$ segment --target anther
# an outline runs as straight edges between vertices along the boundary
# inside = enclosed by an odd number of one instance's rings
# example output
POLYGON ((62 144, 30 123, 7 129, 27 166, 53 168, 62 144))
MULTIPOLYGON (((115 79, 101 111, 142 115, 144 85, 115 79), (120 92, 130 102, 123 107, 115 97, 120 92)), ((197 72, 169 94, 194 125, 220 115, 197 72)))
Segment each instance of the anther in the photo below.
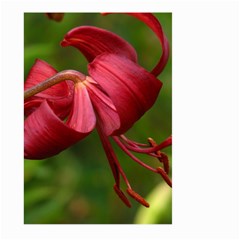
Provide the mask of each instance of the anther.
POLYGON ((169 161, 168 157, 165 153, 161 152, 161 161, 162 159, 164 169, 167 174, 169 173, 169 161))
POLYGON ((157 172, 161 175, 167 184, 171 187, 172 187, 172 182, 168 175, 166 175, 168 174, 164 171, 165 170, 160 167, 156 168, 157 172))
POLYGON ((116 193, 119 197, 125 204, 127 207, 131 208, 131 203, 130 202, 125 195, 121 190, 121 188, 120 190, 116 184, 114 184, 114 187, 113 187, 116 193))
MULTIPOLYGON (((156 156, 161 163, 162 161, 164 169, 167 174, 169 173, 169 161, 167 155, 159 150, 154 153, 158 156, 156 156)), ((157 144, 152 138, 148 138, 148 141, 151 147, 153 147, 157 146, 157 144)))
POLYGON ((148 202, 142 197, 130 188, 127 188, 127 193, 133 198, 137 201, 144 206, 148 208, 150 206, 148 202))
MULTIPOLYGON (((152 138, 148 138, 148 141, 151 147, 153 147, 157 146, 157 144, 152 138)), ((155 154, 159 156, 160 157, 161 157, 161 153, 160 150, 156 151, 155 154)), ((158 159, 162 162, 161 158, 158 159)))

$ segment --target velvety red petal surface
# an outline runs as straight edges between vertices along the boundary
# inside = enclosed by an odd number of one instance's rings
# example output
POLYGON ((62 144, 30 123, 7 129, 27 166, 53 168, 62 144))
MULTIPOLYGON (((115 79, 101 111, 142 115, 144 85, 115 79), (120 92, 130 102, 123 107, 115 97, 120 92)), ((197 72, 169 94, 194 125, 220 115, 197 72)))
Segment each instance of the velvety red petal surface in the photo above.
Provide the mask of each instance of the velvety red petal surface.
POLYGON ((153 14, 149 13, 129 13, 129 15, 131 15, 137 18, 142 21, 151 28, 153 32, 157 35, 158 39, 159 39, 162 46, 162 55, 158 63, 152 71, 152 73, 156 76, 160 74, 165 66, 167 62, 169 55, 169 44, 167 39, 164 33, 161 25, 158 20, 153 14))
MULTIPOLYGON (((31 69, 24 84, 24 90, 26 90, 40 83, 56 74, 58 72, 53 67, 43 60, 37 59, 31 69)), ((57 98, 67 96, 69 95, 69 89, 68 85, 66 81, 64 81, 45 90, 37 94, 36 95, 36 96, 46 98, 57 98)))
POLYGON ((117 35, 113 33, 106 30, 95 27, 87 26, 78 27, 73 29, 66 34, 61 44, 63 46, 71 46, 75 47, 82 52, 82 53, 87 59, 90 63, 96 56, 106 52, 109 53, 113 53, 125 56, 135 62, 137 61, 137 55, 135 49, 126 41, 117 35))
POLYGON ((41 104, 43 100, 39 98, 30 98, 29 100, 24 102, 24 116, 27 116, 36 110, 41 104))
POLYGON ((80 82, 75 85, 74 98, 72 109, 71 113, 66 123, 67 125, 77 131, 82 133, 86 133, 92 131, 95 126, 96 122, 96 119, 92 104, 86 86, 81 82, 80 82))
MULTIPOLYGON (((149 13, 125 13, 136 18, 145 23, 157 36, 160 41, 162 48, 162 53, 161 57, 159 61, 152 71, 152 75, 153 73, 156 77, 157 76, 161 73, 165 66, 167 62, 169 55, 169 44, 167 39, 164 33, 161 25, 158 20, 153 14, 149 13)), ((112 13, 103 13, 101 14, 106 15, 110 14, 112 13)))
POLYGON ((110 98, 115 106, 121 122, 121 127, 113 133, 117 135, 123 133, 131 127, 154 103, 163 84, 153 75, 148 72, 143 68, 126 58, 111 54, 103 54, 100 56, 96 57, 94 61, 88 66, 90 76, 101 86, 110 98))
POLYGON ((87 87, 90 96, 95 110, 96 111, 98 124, 101 128, 101 130, 104 134, 108 136, 112 134, 115 130, 119 129, 120 125, 120 119, 118 114, 116 108, 110 98, 104 92, 96 82, 89 77, 86 78, 90 80, 89 81, 87 87))
MULTIPOLYGON (((57 117, 47 102, 48 101, 43 101, 40 107, 30 115, 26 119, 24 123, 24 157, 30 159, 42 159, 54 156, 85 137, 91 132, 94 126, 91 122, 92 128, 88 128, 88 133, 85 128, 84 132, 80 132, 73 129, 68 126, 57 117)), ((83 112, 81 113, 84 115, 86 111, 84 111, 84 104, 82 107, 83 112)))
MULTIPOLYGON (((73 83, 70 81, 64 81, 49 88, 41 92, 30 98, 25 101, 25 107, 24 107, 26 117, 30 113, 34 111, 40 104, 40 103, 46 99, 49 100, 49 103, 54 111, 60 118, 64 118, 68 114, 70 110, 70 105, 72 101, 73 95, 73 83)), ((37 59, 31 69, 24 85, 24 91, 34 86, 55 75, 57 72, 52 66, 45 62, 39 59, 37 59)))

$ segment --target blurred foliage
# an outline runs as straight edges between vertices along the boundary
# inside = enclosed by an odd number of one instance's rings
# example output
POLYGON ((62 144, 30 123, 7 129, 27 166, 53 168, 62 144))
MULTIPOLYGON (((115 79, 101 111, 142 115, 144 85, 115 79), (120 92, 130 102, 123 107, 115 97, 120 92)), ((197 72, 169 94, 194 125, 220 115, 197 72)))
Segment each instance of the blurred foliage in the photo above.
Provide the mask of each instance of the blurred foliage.
POLYGON ((167 224, 171 224, 172 222, 171 208, 172 202, 172 189, 168 187, 168 185, 163 182, 156 186, 153 190, 146 198, 147 201, 151 203, 151 207, 148 209, 141 206, 139 208, 135 217, 134 223, 139 224, 151 224, 158 223, 167 224))
MULTIPOLYGON (((163 181, 160 176, 148 171, 135 163, 114 144, 115 151, 124 170, 134 190, 147 199, 150 204, 150 209, 143 209, 138 203, 131 199, 132 209, 127 208, 118 198, 113 190, 114 180, 99 138, 95 131, 87 138, 52 158, 40 161, 32 161, 26 160, 24 164, 24 194, 24 223, 40 224, 59 223, 72 224, 77 223, 96 224, 163 223, 172 223, 171 189, 163 181)), ((25 79, 36 58, 45 60, 59 71, 67 69, 74 69, 87 74, 87 62, 77 50, 71 47, 61 48, 60 42, 69 30, 80 25, 91 25, 107 29, 119 35, 131 43, 137 51, 139 63, 150 71, 157 62, 161 53, 161 47, 155 35, 141 22, 130 16, 116 14, 105 16, 95 13, 66 13, 62 22, 57 22, 50 20, 42 13, 24 13, 24 57, 25 79)), ((171 75, 171 55, 167 65, 159 78, 163 84, 160 94, 155 104, 134 126, 126 135, 136 141, 143 142, 150 136, 160 143, 172 133, 171 112, 171 75)), ((169 40, 171 50, 171 13, 156 13, 169 40)), ((143 156, 138 156, 153 166, 158 166, 158 162, 143 156)), ((171 163, 171 147, 165 150, 169 157, 171 163)))

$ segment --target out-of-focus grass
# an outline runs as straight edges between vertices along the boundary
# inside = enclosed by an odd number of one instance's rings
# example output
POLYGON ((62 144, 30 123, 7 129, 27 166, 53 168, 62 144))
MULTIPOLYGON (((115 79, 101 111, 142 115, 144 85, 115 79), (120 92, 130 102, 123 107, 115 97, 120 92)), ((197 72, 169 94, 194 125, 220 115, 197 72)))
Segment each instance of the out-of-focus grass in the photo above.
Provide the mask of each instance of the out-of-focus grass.
MULTIPOLYGON (((94 131, 90 136, 54 157, 41 161, 34 161, 26 160, 24 164, 24 178, 25 184, 24 193, 24 209, 25 223, 103 223, 111 224, 118 223, 171 223, 171 196, 170 191, 160 177, 144 169, 131 160, 114 144, 115 151, 124 170, 134 189, 143 196, 148 198, 152 206, 148 209, 142 209, 137 202, 131 200, 133 206, 130 210, 121 202, 115 194, 112 187, 114 182, 107 160, 97 133, 94 131), (156 193, 151 195, 151 190, 161 185, 161 189, 154 191, 156 193)), ((115 14, 103 17, 99 14, 73 13, 65 14, 63 21, 59 23, 49 20, 43 13, 25 13, 24 20, 24 57, 25 79, 36 58, 43 59, 60 71, 66 69, 74 69, 87 74, 87 62, 81 54, 75 49, 70 47, 62 48, 60 42, 69 29, 82 25, 91 25, 107 29, 116 33, 131 43, 137 50, 139 63, 150 71, 158 61, 161 51, 160 45, 155 35, 141 22, 129 16, 115 14)), ((155 104, 134 126, 126 135, 137 141, 144 142, 146 138, 151 136, 159 143, 171 134, 171 55, 167 65, 159 78, 163 84, 160 94, 155 104)), ((171 13, 166 13, 155 14, 161 22, 171 45, 171 13)), ((138 156, 154 166, 158 166, 158 162, 140 155, 138 156)), ((171 162, 171 147, 165 151, 169 156, 171 162)))
POLYGON ((159 183, 153 190, 146 198, 146 200, 151 204, 151 208, 147 209, 141 206, 137 212, 136 216, 135 217, 134 223, 139 224, 153 224, 157 223, 166 224, 171 224, 172 222, 172 190, 169 186, 164 183, 159 183))

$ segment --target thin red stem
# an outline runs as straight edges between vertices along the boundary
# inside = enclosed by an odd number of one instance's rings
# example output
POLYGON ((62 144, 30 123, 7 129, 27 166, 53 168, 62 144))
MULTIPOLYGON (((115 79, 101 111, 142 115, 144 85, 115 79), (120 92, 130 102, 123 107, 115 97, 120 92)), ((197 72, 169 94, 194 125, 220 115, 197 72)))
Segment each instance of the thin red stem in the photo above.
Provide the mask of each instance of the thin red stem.
POLYGON ((147 169, 156 173, 157 173, 157 170, 151 167, 144 163, 136 157, 130 152, 128 150, 124 144, 116 137, 113 137, 114 140, 124 152, 136 162, 147 169))
MULTIPOLYGON (((126 147, 127 149, 129 144, 130 145, 134 147, 143 146, 149 146, 148 144, 144 144, 135 142, 128 139, 123 135, 120 135, 120 137, 123 141, 122 142, 126 147)), ((160 151, 157 151, 160 153, 156 154, 158 153, 145 153, 148 155, 158 159, 162 164, 162 160, 160 151)), ((141 149, 140 147, 139 149, 141 149)))
POLYGON ((167 147, 171 145, 172 145, 172 138, 170 135, 170 137, 165 140, 165 141, 158 145, 154 147, 148 148, 144 148, 134 147, 129 145, 125 145, 129 150, 140 153, 152 153, 167 147))
POLYGON ((108 161, 112 171, 117 187, 120 188, 120 178, 118 166, 116 164, 116 160, 115 162, 116 157, 113 150, 111 145, 107 138, 106 138, 98 126, 97 129, 97 130, 99 134, 101 141, 102 144, 105 152, 107 156, 108 161))
POLYGON ((148 202, 142 197, 137 193, 131 189, 129 188, 128 187, 127 192, 128 194, 137 201, 144 206, 148 208, 150 206, 148 202))
POLYGON ((163 169, 159 167, 158 166, 157 171, 162 177, 169 186, 172 187, 172 182, 168 175, 167 174, 164 170, 165 169, 163 169))
POLYGON ((85 80, 86 78, 86 76, 79 72, 74 70, 65 70, 58 73, 42 82, 37 85, 33 86, 32 88, 28 89, 24 92, 24 100, 32 96, 36 95, 36 94, 45 90, 63 81, 69 80, 75 82, 73 83, 77 83, 85 80))
POLYGON ((124 135, 120 135, 121 139, 122 139, 130 145, 133 146, 141 146, 146 147, 149 145, 147 144, 139 143, 131 140, 129 139, 124 135))
POLYGON ((114 185, 114 189, 116 193, 119 197, 126 205, 127 207, 131 208, 131 204, 126 196, 116 184, 114 185))
MULTIPOLYGON (((108 138, 102 131, 100 127, 97 127, 98 132, 100 137, 105 151, 107 155, 108 161, 109 159, 110 166, 114 165, 115 166, 114 168, 113 174, 115 174, 115 179, 117 184, 117 186, 119 186, 119 182, 118 177, 116 177, 119 174, 116 175, 114 172, 120 172, 121 176, 122 174, 123 179, 128 187, 129 188, 131 188, 130 184, 124 172, 121 167, 115 154, 113 150, 110 142, 108 138)), ((113 171, 113 168, 112 169, 113 171)))

